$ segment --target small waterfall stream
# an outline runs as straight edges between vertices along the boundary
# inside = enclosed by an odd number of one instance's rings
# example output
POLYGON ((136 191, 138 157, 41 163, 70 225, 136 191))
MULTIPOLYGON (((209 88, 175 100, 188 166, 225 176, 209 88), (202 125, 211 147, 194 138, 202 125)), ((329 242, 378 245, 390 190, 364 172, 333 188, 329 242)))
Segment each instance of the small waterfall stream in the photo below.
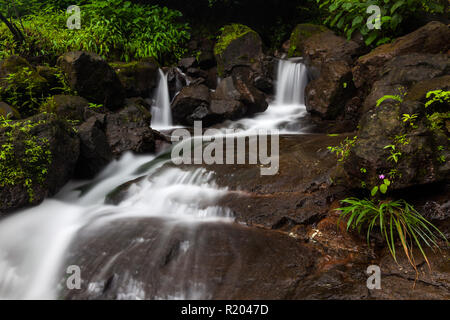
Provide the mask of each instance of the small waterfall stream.
MULTIPOLYGON (((187 258, 175 263, 170 272, 161 275, 151 294, 145 294, 144 285, 131 277, 126 277, 121 296, 114 298, 135 299, 154 299, 163 298, 199 299, 210 297, 200 271, 195 271, 198 257, 194 252, 201 252, 202 248, 196 248, 195 244, 200 241, 195 231, 198 226, 207 223, 230 224, 234 219, 228 209, 217 205, 218 200, 227 194, 227 190, 218 188, 214 182, 214 176, 205 169, 183 169, 163 165, 171 160, 157 162, 142 172, 143 166, 156 158, 152 155, 139 156, 128 153, 112 163, 92 181, 70 182, 54 198, 45 200, 41 205, 18 212, 0 221, 0 299, 61 299, 63 280, 69 255, 76 256, 84 252, 70 253, 81 234, 95 235, 100 229, 113 233, 123 229, 110 228, 111 223, 127 223, 135 220, 144 223, 158 219, 159 240, 152 240, 149 254, 157 261, 159 248, 166 246, 174 229, 184 237, 177 249, 191 252, 187 258), (114 188, 144 175, 145 177, 131 186, 124 200, 118 205, 105 204, 105 198, 114 188)), ((243 128, 249 130, 260 128, 270 129, 280 128, 282 132, 293 132, 290 125, 304 115, 303 93, 306 82, 305 65, 291 61, 280 61, 278 77, 277 97, 266 112, 251 118, 228 123, 228 128, 243 128)), ((152 109, 154 125, 171 126, 170 104, 166 76, 160 71, 161 76, 156 99, 156 108, 152 109)), ((105 285, 94 274, 88 281, 88 291, 95 295, 96 289, 105 285)), ((109 272, 115 259, 123 253, 119 250, 112 261, 108 260, 102 264, 100 273, 109 272)))
POLYGON ((152 127, 156 129, 161 128, 166 128, 172 126, 172 118, 170 98, 168 84, 167 79, 167 75, 159 68, 159 81, 158 86, 156 90, 155 101, 151 111, 152 115, 152 127))

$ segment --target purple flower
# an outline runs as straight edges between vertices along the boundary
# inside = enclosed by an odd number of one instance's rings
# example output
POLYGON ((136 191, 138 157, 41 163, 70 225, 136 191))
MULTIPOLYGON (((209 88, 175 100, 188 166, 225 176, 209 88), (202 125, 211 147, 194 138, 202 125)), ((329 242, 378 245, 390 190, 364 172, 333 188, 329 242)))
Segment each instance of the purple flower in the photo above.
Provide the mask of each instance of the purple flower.
POLYGON ((383 175, 379 175, 379 177, 381 180, 385 179, 385 175, 381 174, 383 175))

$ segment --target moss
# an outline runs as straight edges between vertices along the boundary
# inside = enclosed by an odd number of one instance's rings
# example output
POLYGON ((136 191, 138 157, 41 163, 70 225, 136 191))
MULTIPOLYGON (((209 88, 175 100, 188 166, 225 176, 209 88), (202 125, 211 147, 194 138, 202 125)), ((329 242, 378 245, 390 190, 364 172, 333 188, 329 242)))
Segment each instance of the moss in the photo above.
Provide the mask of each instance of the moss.
POLYGON ((21 184, 27 189, 30 203, 34 200, 34 186, 44 183, 48 173, 48 169, 52 161, 52 157, 48 139, 44 137, 38 137, 31 132, 34 128, 45 123, 44 119, 33 123, 31 120, 13 122, 4 118, 0 117, 0 134, 2 132, 0 150, 0 187, 11 186, 21 184))
POLYGON ((288 53, 288 57, 303 56, 303 44, 305 40, 316 34, 324 32, 328 30, 326 27, 318 25, 310 24, 298 24, 291 34, 290 41, 290 47, 288 53))
POLYGON ((216 44, 214 48, 214 54, 217 56, 221 55, 231 42, 239 38, 240 38, 249 33, 257 33, 247 26, 240 24, 231 24, 223 27, 221 35, 220 35, 216 44))

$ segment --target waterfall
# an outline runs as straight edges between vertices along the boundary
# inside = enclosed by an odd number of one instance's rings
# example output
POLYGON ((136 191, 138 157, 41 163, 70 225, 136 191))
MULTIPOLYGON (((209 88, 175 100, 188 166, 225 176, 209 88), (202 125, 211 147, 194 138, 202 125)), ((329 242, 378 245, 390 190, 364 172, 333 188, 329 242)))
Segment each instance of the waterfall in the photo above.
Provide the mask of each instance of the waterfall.
POLYGON ((168 127, 172 126, 172 117, 171 110, 170 97, 168 85, 167 80, 167 75, 159 68, 159 83, 156 92, 155 101, 151 111, 152 115, 152 127, 155 128, 168 127))
POLYGON ((299 105, 304 105, 304 93, 307 82, 307 77, 306 66, 297 60, 279 60, 278 70, 276 92, 276 97, 275 101, 277 105, 284 105, 288 104, 299 105))
MULTIPOLYGON (((186 250, 187 242, 193 251, 201 251, 202 247, 195 247, 198 242, 196 228, 201 224, 214 222, 223 225, 233 221, 232 215, 227 208, 222 207, 217 203, 229 192, 215 185, 213 173, 201 168, 183 168, 164 166, 170 160, 160 161, 152 155, 139 156, 129 153, 114 161, 91 182, 69 182, 53 199, 47 199, 39 206, 22 210, 0 221, 0 299, 56 299, 60 297, 60 291, 65 285, 65 279, 71 247, 82 239, 82 232, 94 234, 99 230, 108 230, 107 225, 112 222, 131 221, 135 219, 158 219, 164 221, 158 229, 162 235, 159 240, 162 246, 168 245, 174 226, 182 225, 188 234, 184 242, 180 242, 179 250, 186 250), (120 205, 109 205, 104 202, 106 195, 118 186, 141 177, 146 176, 132 185, 120 205), (144 172, 140 169, 149 162, 154 165, 144 172), (94 225, 96 229, 90 230, 94 225)), ((294 61, 282 59, 279 64, 276 98, 266 111, 253 117, 223 124, 228 128, 237 128, 245 130, 268 129, 279 129, 283 133, 300 133, 303 127, 299 122, 306 112, 304 104, 304 90, 307 81, 305 65, 294 61)), ((123 292, 124 297, 166 298, 171 297, 191 298, 208 297, 208 293, 203 281, 189 282, 189 277, 183 278, 183 269, 188 270, 198 262, 194 253, 191 260, 187 261, 185 266, 177 264, 170 277, 164 278, 166 282, 161 292, 147 297, 131 282, 131 287, 123 292), (177 287, 171 291, 169 284, 183 283, 188 289, 177 287)), ((160 70, 160 79, 152 110, 152 126, 168 127, 172 125, 167 76, 160 70)), ((100 267, 107 269, 113 264, 113 260, 100 267)), ((110 232, 120 232, 125 230, 112 228, 110 232)), ((155 243, 155 262, 159 252, 155 243)), ((88 283, 90 288, 96 288, 96 283, 88 283)), ((82 249, 78 254, 85 254, 82 249)))

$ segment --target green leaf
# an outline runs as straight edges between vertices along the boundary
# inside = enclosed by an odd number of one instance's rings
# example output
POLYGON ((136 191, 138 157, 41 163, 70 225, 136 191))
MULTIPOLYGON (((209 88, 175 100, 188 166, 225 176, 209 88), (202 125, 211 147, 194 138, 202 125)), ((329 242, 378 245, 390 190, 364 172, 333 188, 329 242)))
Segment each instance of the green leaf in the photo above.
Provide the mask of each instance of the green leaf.
POLYGON ((379 188, 377 187, 379 186, 375 186, 371 191, 371 196, 375 196, 377 193, 379 188))
POLYGON ((365 44, 368 46, 372 44, 376 39, 378 37, 378 33, 376 32, 371 32, 369 36, 365 41, 365 44))
POLYGON ((385 185, 390 186, 391 183, 390 180, 386 179, 384 179, 384 184, 387 184, 385 185))
POLYGON ((402 6, 405 2, 404 0, 399 0, 401 1, 397 1, 391 8, 390 13, 393 14, 398 8, 402 6))
POLYGON ((386 184, 382 184, 380 187, 380 191, 382 194, 386 194, 388 187, 386 184))
POLYGON ((352 23, 352 27, 354 27, 359 24, 363 21, 363 17, 362 16, 358 16, 354 18, 352 23))

